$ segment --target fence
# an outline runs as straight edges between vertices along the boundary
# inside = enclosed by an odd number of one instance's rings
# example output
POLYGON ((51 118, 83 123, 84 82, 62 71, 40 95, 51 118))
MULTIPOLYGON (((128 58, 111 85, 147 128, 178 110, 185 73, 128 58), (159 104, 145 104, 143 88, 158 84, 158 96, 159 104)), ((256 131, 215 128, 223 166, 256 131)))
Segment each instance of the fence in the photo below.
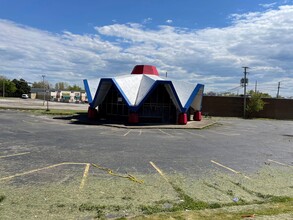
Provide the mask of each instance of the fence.
MULTIPOLYGON (((202 114, 211 116, 234 117, 243 117, 243 103, 244 97, 235 97, 213 96, 204 96, 202 104, 202 114)), ((257 117, 265 118, 280 119, 293 119, 293 99, 282 99, 268 98, 264 98, 265 105, 263 110, 254 115, 257 117)), ((249 102, 249 98, 247 98, 247 102, 249 102)))

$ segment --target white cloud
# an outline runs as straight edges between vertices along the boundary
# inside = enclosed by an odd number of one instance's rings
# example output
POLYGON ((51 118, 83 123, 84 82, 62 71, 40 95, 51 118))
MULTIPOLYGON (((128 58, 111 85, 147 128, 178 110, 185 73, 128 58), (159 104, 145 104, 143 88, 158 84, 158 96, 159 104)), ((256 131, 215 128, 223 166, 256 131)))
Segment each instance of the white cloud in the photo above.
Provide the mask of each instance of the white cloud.
POLYGON ((12 78, 21 76, 29 81, 36 81, 41 80, 41 75, 46 74, 50 80, 73 82, 82 81, 83 78, 89 78, 130 73, 135 64, 147 64, 156 65, 163 76, 168 72, 168 78, 190 81, 196 83, 204 83, 206 90, 224 91, 238 86, 243 74, 242 65, 251 67, 249 76, 250 82, 249 89, 253 87, 256 80, 263 92, 268 92, 274 95, 275 91, 274 87, 269 85, 277 85, 277 82, 285 79, 288 84, 284 84, 283 96, 293 96, 293 68, 292 64, 293 54, 293 25, 293 6, 281 6, 277 9, 271 9, 264 12, 256 12, 244 14, 236 14, 231 16, 232 24, 224 28, 209 28, 197 30, 187 29, 165 25, 159 26, 155 29, 148 29, 143 25, 134 23, 122 24, 114 24, 95 28, 97 33, 93 35, 80 35, 67 32, 56 34, 20 25, 4 20, 0 20, 0 67, 2 72, 12 78))
POLYGON ((47 75, 49 80, 63 80, 65 81, 80 80, 80 74, 83 73, 90 75, 102 70, 108 65, 106 61, 101 58, 101 54, 110 53, 115 53, 119 52, 120 48, 106 41, 102 41, 98 35, 75 35, 69 32, 64 32, 62 35, 54 34, 25 26, 19 25, 9 21, 0 20, 0 58, 1 74, 8 74, 9 77, 21 77, 31 81, 40 80, 42 74, 47 75), (71 78, 65 78, 68 74, 71 78))
POLYGON ((167 22, 166 23, 170 24, 173 23, 173 20, 169 19, 165 21, 167 22))
POLYGON ((149 17, 143 20, 143 24, 146 24, 151 23, 152 19, 152 18, 149 17))
POLYGON ((277 3, 278 2, 272 2, 274 3, 260 4, 259 5, 265 8, 270 8, 274 7, 277 3))

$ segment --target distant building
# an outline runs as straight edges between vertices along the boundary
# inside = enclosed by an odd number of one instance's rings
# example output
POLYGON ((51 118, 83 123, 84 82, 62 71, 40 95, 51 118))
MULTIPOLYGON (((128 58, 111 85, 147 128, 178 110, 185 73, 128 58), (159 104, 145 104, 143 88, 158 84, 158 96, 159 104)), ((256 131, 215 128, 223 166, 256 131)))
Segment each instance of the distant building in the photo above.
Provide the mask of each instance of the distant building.
POLYGON ((30 98, 35 99, 43 99, 45 98, 47 100, 61 102, 87 102, 87 96, 85 92, 86 91, 73 91, 61 90, 57 90, 53 89, 45 90, 42 88, 31 88, 30 97, 30 98))
POLYGON ((135 66, 131 74, 115 77, 103 78, 95 80, 84 80, 85 89, 88 96, 89 107, 88 114, 89 118, 94 118, 96 117, 132 123, 139 123, 137 122, 147 123, 186 124, 188 120, 201 120, 201 107, 204 85, 200 84, 196 85, 180 81, 172 81, 165 78, 161 78, 158 73, 156 67, 147 65, 139 65, 135 66))

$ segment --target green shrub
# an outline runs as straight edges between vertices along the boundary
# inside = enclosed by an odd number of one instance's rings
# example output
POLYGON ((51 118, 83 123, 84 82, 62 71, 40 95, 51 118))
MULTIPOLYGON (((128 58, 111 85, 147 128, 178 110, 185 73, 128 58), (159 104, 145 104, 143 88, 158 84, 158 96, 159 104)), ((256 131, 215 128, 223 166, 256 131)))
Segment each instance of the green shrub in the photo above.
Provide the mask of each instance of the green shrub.
POLYGON ((251 118, 254 117, 255 117, 256 113, 257 113, 262 110, 263 110, 265 103, 262 99, 262 94, 260 93, 255 93, 255 92, 251 94, 251 98, 250 98, 246 108, 247 114, 248 112, 247 116, 251 118))

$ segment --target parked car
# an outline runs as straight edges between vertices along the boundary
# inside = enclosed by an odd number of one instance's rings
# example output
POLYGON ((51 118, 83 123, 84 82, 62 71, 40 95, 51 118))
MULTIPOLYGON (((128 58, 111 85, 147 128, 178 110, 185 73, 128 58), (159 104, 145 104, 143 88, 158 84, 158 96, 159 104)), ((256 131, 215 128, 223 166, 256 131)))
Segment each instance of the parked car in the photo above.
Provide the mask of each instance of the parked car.
POLYGON ((30 98, 29 97, 28 94, 22 94, 21 98, 26 99, 30 98))

